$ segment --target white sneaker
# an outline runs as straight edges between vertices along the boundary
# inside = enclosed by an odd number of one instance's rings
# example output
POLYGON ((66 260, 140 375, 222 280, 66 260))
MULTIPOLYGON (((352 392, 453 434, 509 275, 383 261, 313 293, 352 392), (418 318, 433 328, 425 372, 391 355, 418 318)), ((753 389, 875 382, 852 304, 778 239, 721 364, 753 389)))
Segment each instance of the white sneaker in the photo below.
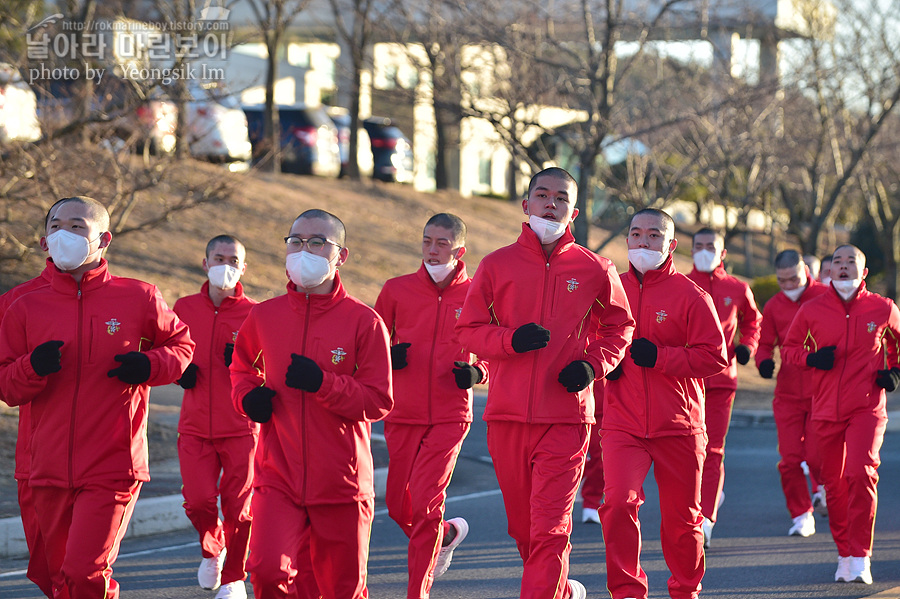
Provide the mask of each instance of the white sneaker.
POLYGON ((582 523, 594 523, 601 524, 600 519, 598 511, 596 508, 583 508, 582 523))
POLYGON ((837 569, 835 573, 835 582, 850 582, 850 557, 839 556, 837 569))
POLYGON ((201 588, 212 590, 219 588, 221 581, 221 574, 226 555, 226 551, 224 547, 218 556, 209 558, 203 558, 198 569, 198 582, 201 588))
POLYGON ((870 557, 849 557, 849 581, 867 584, 872 584, 873 582, 870 569, 870 557))
POLYGON ((815 521, 812 512, 806 512, 793 518, 793 524, 789 530, 788 535, 793 536, 809 537, 815 534, 815 521))
POLYGON ((828 516, 826 499, 826 492, 823 485, 819 485, 817 490, 812 497, 812 505, 815 512, 825 519, 828 516))
POLYGON ((244 581, 235 581, 221 586, 218 592, 215 596, 215 599, 247 599, 247 595, 244 581))
POLYGON ((712 531, 715 524, 707 518, 704 517, 702 522, 701 527, 703 534, 703 545, 704 549, 708 549, 711 544, 712 531))
POLYGON ((587 595, 586 589, 582 583, 573 579, 568 579, 567 581, 570 593, 570 599, 586 599, 587 595))
POLYGON ((456 535, 449 545, 441 547, 436 562, 434 573, 434 579, 438 578, 446 572, 450 565, 454 549, 466 538, 469 529, 467 521, 462 518, 454 518, 446 521, 451 526, 456 530, 456 535))

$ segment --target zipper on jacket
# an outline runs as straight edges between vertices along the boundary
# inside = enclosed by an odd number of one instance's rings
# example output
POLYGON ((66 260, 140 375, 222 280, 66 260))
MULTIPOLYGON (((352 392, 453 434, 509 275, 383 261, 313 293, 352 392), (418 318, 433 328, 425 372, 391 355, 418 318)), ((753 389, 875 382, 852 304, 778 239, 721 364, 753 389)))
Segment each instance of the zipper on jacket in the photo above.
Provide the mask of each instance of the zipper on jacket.
POLYGON ((214 308, 214 316, 212 324, 210 339, 209 360, 209 379, 208 390, 209 438, 213 439, 213 392, 212 385, 214 376, 212 376, 214 353, 214 345, 217 324, 218 308, 214 308))
MULTIPOLYGON (((641 374, 645 400, 645 438, 649 438, 651 405, 650 407, 651 395, 649 392, 649 384, 647 376, 647 368, 639 367, 641 374)), ((642 320, 643 286, 642 280, 639 284, 638 316, 635 320, 636 326, 634 338, 639 338, 638 329, 641 325, 642 320)))
POLYGON ((77 312, 76 333, 77 353, 76 364, 77 364, 69 432, 68 471, 68 478, 69 488, 74 487, 74 464, 76 423, 77 409, 77 402, 80 385, 81 373, 83 366, 83 321, 84 317, 83 300, 83 296, 81 288, 81 283, 79 280, 77 295, 77 312))
MULTIPOLYGON (((309 461, 307 425, 308 421, 306 391, 301 391, 301 406, 303 419, 301 427, 301 443, 303 455, 301 485, 301 501, 305 504, 307 492, 307 484, 309 461)), ((307 356, 307 340, 310 321, 311 306, 310 295, 308 292, 305 297, 307 303, 301 349, 301 354, 307 356)))
POLYGON ((850 309, 845 305, 846 316, 845 321, 844 350, 845 356, 841 369, 841 371, 838 382, 838 391, 836 395, 835 407, 836 409, 835 414, 836 420, 840 420, 840 409, 842 390, 841 391, 843 378, 848 360, 846 359, 847 351, 849 344, 848 340, 850 333, 850 309))
MULTIPOLYGON (((526 423, 531 423, 533 420, 533 409, 536 390, 536 382, 538 366, 539 352, 535 351, 532 359, 531 380, 529 387, 529 393, 526 416, 526 423)), ((545 317, 546 300, 549 280, 550 266, 549 256, 545 263, 545 268, 542 285, 540 320, 541 327, 546 322, 545 317)))
POLYGON ((438 293, 435 320, 430 353, 427 379, 428 383, 427 421, 430 426, 432 424, 433 412, 433 383, 434 369, 435 349, 437 342, 437 338, 442 309, 442 291, 439 290, 438 293))

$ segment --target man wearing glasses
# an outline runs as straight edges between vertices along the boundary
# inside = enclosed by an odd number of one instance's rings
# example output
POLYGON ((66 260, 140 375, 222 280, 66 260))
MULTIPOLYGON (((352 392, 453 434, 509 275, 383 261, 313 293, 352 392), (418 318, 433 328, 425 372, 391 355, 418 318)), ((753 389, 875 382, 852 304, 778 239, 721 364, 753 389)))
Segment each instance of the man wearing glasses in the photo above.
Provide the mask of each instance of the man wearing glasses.
POLYGON ((256 457, 252 510, 254 521, 247 566, 257 599, 268 599, 296 592, 300 595, 354 599, 368 596, 366 578, 369 537, 374 509, 373 465, 370 444, 371 422, 384 418, 393 406, 387 329, 376 312, 345 292, 337 269, 348 259, 344 225, 336 216, 321 210, 306 210, 293 223, 286 242, 287 294, 259 304, 250 312, 236 339, 231 368, 234 407, 261 425, 260 450, 256 457))

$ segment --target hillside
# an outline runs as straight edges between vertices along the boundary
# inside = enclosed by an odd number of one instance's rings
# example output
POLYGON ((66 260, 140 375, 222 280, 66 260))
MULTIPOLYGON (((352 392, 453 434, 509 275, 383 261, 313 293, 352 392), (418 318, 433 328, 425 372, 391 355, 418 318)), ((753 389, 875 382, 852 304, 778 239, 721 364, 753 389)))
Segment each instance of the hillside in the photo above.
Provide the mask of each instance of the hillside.
MULTIPOLYGON (((309 208, 323 208, 339 216, 347 226, 350 258, 340 271, 349 292, 372 306, 385 279, 416 270, 421 260, 420 239, 425 221, 434 213, 445 211, 459 215, 469 226, 466 261, 471 274, 484 254, 516 240, 524 217, 520 203, 484 198, 464 198, 454 192, 420 193, 406 186, 369 181, 355 182, 299 176, 262 173, 239 174, 226 172, 206 163, 195 163, 197 171, 216 172, 233 183, 236 190, 233 199, 180 214, 159 228, 115 237, 107 254, 113 274, 143 279, 157 285, 170 305, 180 297, 195 292, 206 278, 200 266, 207 240, 220 233, 231 233, 243 240, 248 250, 248 268, 243 280, 247 294, 261 300, 283 293, 285 283, 283 238, 296 215, 309 208)), ((2 291, 39 273, 44 254, 38 248, 34 257, 2 281, 2 291)), ((628 265, 624 238, 609 245, 604 253, 621 269, 628 265)), ((596 246, 605 233, 597 228, 591 234, 591 246, 596 246)), ((679 269, 690 268, 689 259, 680 256, 679 269)), ((689 248, 689 240, 683 239, 681 249, 689 248)))

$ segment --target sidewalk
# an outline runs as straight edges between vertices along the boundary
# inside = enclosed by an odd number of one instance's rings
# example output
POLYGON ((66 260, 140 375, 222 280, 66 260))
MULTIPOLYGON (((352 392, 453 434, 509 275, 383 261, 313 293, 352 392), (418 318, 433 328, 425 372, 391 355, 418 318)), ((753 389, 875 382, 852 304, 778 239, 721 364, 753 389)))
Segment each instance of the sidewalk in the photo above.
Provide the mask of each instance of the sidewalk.
MULTIPOLYGON (((125 538, 152 535, 191 527, 182 507, 180 471, 175 447, 181 396, 181 389, 172 385, 153 389, 151 396, 150 424, 151 474, 152 480, 144 486, 125 538)), ((771 404, 773 382, 761 380, 755 370, 751 373, 748 367, 743 367, 738 379, 745 382, 738 391, 732 416, 732 426, 774 426, 771 404)), ((27 552, 20 519, 15 516, 0 519, 0 558, 23 557, 27 552)), ((374 434, 372 446, 376 469, 375 477, 376 495, 383 498, 387 471, 387 450, 382 436, 374 434)), ((889 432, 900 431, 900 394, 889 394, 889 432)), ((4 490, 4 506, 7 513, 16 513, 15 492, 8 493, 4 490)), ((482 390, 480 396, 482 405, 486 391, 482 390)))

